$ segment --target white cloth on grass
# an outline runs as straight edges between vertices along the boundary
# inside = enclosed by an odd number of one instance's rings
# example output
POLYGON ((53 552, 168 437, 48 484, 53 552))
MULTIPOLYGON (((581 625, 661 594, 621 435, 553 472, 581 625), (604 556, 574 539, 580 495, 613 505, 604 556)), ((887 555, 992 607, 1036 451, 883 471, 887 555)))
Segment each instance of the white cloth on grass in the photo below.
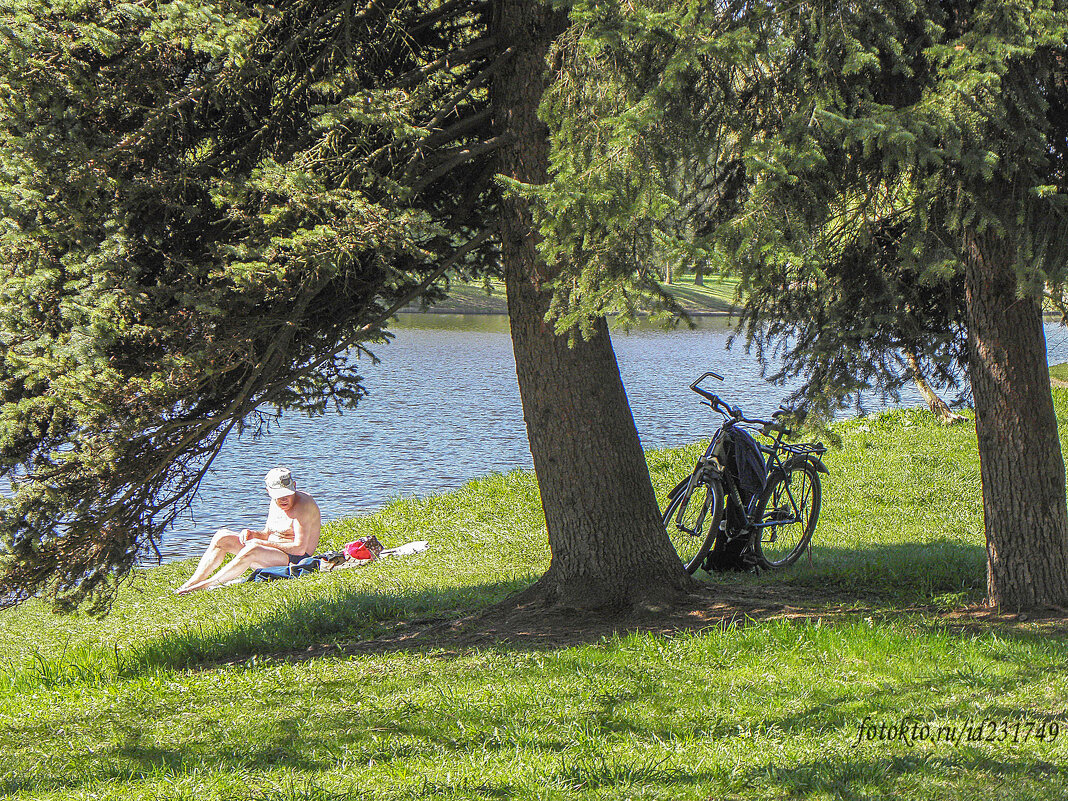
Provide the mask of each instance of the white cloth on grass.
POLYGON ((427 550, 430 544, 426 541, 414 541, 391 549, 383 550, 379 557, 392 556, 405 556, 415 554, 427 550))

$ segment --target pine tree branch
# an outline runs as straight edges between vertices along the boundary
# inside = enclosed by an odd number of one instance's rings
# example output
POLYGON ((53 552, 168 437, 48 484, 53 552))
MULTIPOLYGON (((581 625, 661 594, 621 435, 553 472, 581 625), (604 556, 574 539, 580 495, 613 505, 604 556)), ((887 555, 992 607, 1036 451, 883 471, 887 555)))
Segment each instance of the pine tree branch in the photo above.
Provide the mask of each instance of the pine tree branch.
POLYGON ((427 148, 437 148, 454 141, 469 133, 490 120, 492 114, 491 109, 487 108, 479 112, 464 117, 448 128, 438 129, 420 141, 420 145, 427 148))
POLYGON ((476 130, 490 119, 492 112, 488 108, 480 112, 463 118, 449 128, 437 130, 420 140, 406 167, 405 171, 401 179, 401 183, 409 182, 415 175, 418 167, 424 160, 424 151, 433 150, 458 139, 476 130))
MULTIPOLYGON (((224 436, 248 413, 244 411, 250 398, 256 393, 258 385, 273 360, 277 359, 282 351, 292 340, 296 332, 296 325, 289 325, 284 327, 282 335, 272 340, 262 360, 257 364, 237 395, 222 415, 217 416, 216 421, 230 420, 225 427, 224 436)), ((202 437, 216 427, 219 423, 208 420, 195 427, 194 431, 186 435, 170 450, 156 461, 156 466, 139 483, 149 483, 163 472, 169 464, 202 437)), ((292 319, 300 319, 322 286, 316 285, 302 293, 294 307, 292 319)), ((111 508, 115 510, 124 505, 134 491, 132 487, 111 508)), ((117 511, 113 511, 103 522, 106 522, 113 518, 117 511)))
POLYGON ((490 8, 492 4, 492 0, 483 0, 479 2, 471 2, 471 0, 451 0, 439 8, 416 21, 408 30, 409 35, 413 36, 432 26, 446 17, 453 17, 469 13, 478 13, 490 8))
MULTIPOLYGON (((407 181, 421 157, 424 148, 435 147, 453 140, 460 134, 450 135, 446 138, 437 138, 440 136, 456 130, 458 125, 440 133, 436 131, 448 115, 456 111, 460 103, 476 89, 497 73, 500 68, 511 58, 515 51, 514 46, 510 46, 487 67, 478 73, 463 87, 449 99, 425 127, 432 132, 416 145, 415 151, 406 166, 402 182, 407 181)), ((487 119, 491 116, 491 111, 487 109, 476 116, 480 121, 487 119)))
MULTIPOLYGON (((397 300, 384 312, 379 314, 374 320, 363 325, 352 334, 344 339, 316 361, 310 363, 290 376, 291 381, 301 378, 318 369, 324 364, 377 330, 400 310, 425 293, 429 287, 462 259, 486 243, 495 233, 495 228, 485 228, 477 235, 455 251, 418 285, 397 300)), ((269 396, 260 400, 261 403, 270 400, 269 396)))
POLYGON ((490 35, 477 40, 470 45, 455 51, 446 54, 424 66, 403 74, 385 87, 388 89, 396 89, 405 87, 424 78, 439 69, 449 69, 473 61, 497 45, 496 37, 490 35))
POLYGON ((467 97, 487 80, 495 75, 504 64, 511 59, 515 52, 514 46, 509 46, 487 67, 476 74, 456 94, 449 98, 435 117, 425 126, 432 130, 438 127, 451 112, 467 97))
MULTIPOLYGON (((371 332, 379 328, 401 309, 426 292, 429 287, 460 260, 484 244, 494 233, 494 229, 485 229, 455 251, 418 285, 408 292, 372 321, 363 325, 352 335, 344 339, 327 353, 290 375, 290 383, 320 368, 324 364, 366 337, 371 332)), ((234 416, 239 407, 250 395, 244 391, 226 410, 206 419, 200 420, 192 419, 172 420, 156 429, 154 434, 167 433, 185 428, 196 428, 197 432, 183 437, 182 444, 187 446, 205 432, 210 431, 227 420, 238 421, 234 416)), ((257 399, 252 405, 258 406, 270 397, 257 399)), ((168 454, 168 458, 174 458, 175 450, 168 454)))
POLYGON ((476 179, 468 184, 466 191, 461 202, 456 205, 450 214, 451 219, 458 224, 464 223, 468 218, 482 199, 482 194, 487 186, 492 182, 492 178, 497 174, 497 164, 490 159, 476 179))
POLYGON ((283 60, 293 54, 299 46, 311 38, 321 25, 332 18, 344 15, 347 36, 351 37, 351 23, 370 22, 386 18, 404 4, 407 0, 394 0, 390 3, 383 3, 378 0, 372 0, 364 11, 354 16, 351 14, 355 0, 348 1, 332 7, 310 23, 297 35, 293 36, 283 49, 279 51, 267 66, 267 71, 272 71, 281 65, 283 60))
POLYGON ((515 137, 510 133, 505 133, 475 145, 457 150, 450 151, 451 157, 440 163, 411 186, 412 195, 417 195, 436 181, 463 164, 492 152, 506 145, 515 137))

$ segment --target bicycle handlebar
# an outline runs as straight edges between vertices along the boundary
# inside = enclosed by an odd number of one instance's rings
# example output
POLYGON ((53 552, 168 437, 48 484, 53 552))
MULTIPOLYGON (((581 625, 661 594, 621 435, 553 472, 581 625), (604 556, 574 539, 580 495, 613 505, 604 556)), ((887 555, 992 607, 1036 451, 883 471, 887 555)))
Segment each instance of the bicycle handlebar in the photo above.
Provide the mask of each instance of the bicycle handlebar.
POLYGON ((703 380, 709 377, 713 377, 721 381, 725 380, 723 376, 711 371, 705 373, 697 379, 690 385, 690 389, 696 393, 704 397, 710 401, 714 400, 719 401, 718 396, 698 386, 703 380))
POLYGON ((741 410, 726 403, 717 395, 699 386, 700 382, 709 377, 713 377, 721 381, 725 380, 723 376, 711 371, 705 373, 697 379, 690 385, 690 389, 703 397, 708 401, 708 405, 715 410, 726 414, 736 419, 742 419, 742 414, 741 410))
MULTIPOLYGON (((780 431, 789 436, 794 432, 776 420, 767 420, 755 418, 746 418, 740 408, 731 406, 725 402, 717 395, 700 387, 699 384, 708 377, 713 377, 723 382, 724 377, 714 372, 710 371, 703 374, 690 385, 690 389, 705 398, 712 409, 728 416, 737 422, 761 426, 765 429, 762 433, 767 435, 769 431, 780 431)), ((773 419, 789 413, 788 409, 780 409, 773 413, 773 419)))

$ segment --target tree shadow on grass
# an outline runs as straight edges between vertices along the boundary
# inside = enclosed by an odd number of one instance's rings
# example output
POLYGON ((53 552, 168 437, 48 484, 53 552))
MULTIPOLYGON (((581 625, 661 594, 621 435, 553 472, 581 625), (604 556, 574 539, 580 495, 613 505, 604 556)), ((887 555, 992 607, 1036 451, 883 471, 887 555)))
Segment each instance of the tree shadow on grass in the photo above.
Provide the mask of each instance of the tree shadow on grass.
MULTIPOLYGON (((858 550, 818 546, 814 556, 784 570, 749 574, 719 574, 671 607, 632 608, 624 613, 581 613, 565 609, 547 609, 515 602, 513 596, 534 582, 534 575, 446 589, 395 591, 372 589, 299 598, 285 598, 262 617, 228 626, 200 626, 163 635, 123 657, 122 675, 136 675, 160 668, 206 667, 268 656, 298 661, 325 655, 463 649, 500 643, 512 648, 543 650, 595 642, 631 630, 665 634, 778 620, 831 623, 872 617, 923 616, 933 625, 955 630, 993 627, 1023 635, 1056 636, 1068 633, 1064 612, 1009 616, 981 606, 985 561, 985 550, 972 544, 944 541, 874 546, 858 550)), ((256 584, 240 590, 254 599, 256 584)))
POLYGON ((891 606, 900 606, 926 602, 942 596, 959 596, 962 601, 976 602, 984 598, 986 579, 986 550, 978 545, 956 540, 945 539, 919 543, 874 544, 866 547, 852 548, 816 543, 790 568, 765 574, 768 579, 800 588, 825 588, 840 594, 855 594, 861 599, 878 599, 891 606))
POLYGON ((985 582, 985 550, 971 544, 946 541, 873 546, 865 549, 819 548, 810 564, 805 556, 798 565, 774 572, 716 574, 672 607, 634 608, 621 615, 579 615, 564 609, 546 609, 507 600, 462 619, 401 636, 345 645, 353 653, 395 650, 436 644, 442 647, 482 647, 498 642, 525 649, 548 649, 597 642, 605 637, 632 631, 647 631, 666 635, 715 627, 738 627, 775 620, 831 624, 866 619, 883 620, 904 616, 924 618, 930 625, 952 631, 992 629, 1027 636, 1062 636, 1068 633, 1068 618, 1063 610, 1054 609, 1023 614, 1005 614, 982 605, 985 582))
POLYGON ((936 756, 918 752, 904 754, 873 756, 859 754, 851 758, 831 757, 807 761, 792 767, 777 766, 770 762, 750 772, 747 781, 755 786, 765 787, 791 798, 834 798, 843 801, 869 801, 894 788, 900 780, 908 780, 904 793, 913 792, 921 781, 940 798, 1012 798, 1018 801, 1045 801, 1059 792, 1049 782, 1061 778, 1059 786, 1064 787, 1064 774, 1061 768, 1042 759, 1027 763, 998 760, 984 755, 960 753, 936 756), (969 776, 968 785, 960 786, 961 774, 969 776), (955 790, 947 793, 948 785, 955 790))
MULTIPOLYGON (((515 602, 513 597, 536 580, 532 575, 452 587, 422 588, 342 587, 326 574, 270 584, 248 584, 214 591, 190 617, 190 623, 119 652, 101 653, 99 661, 114 665, 100 674, 133 678, 160 670, 202 668, 268 657, 301 660, 332 654, 359 654, 409 650, 450 652, 499 644, 512 648, 543 650, 593 643, 631 630, 670 634, 717 627, 742 626, 773 620, 832 623, 869 617, 920 616, 951 631, 989 627, 1054 637, 1068 633, 1064 613, 1012 617, 980 606, 986 552, 978 546, 954 541, 877 545, 856 550, 817 545, 814 555, 785 570, 751 574, 719 574, 673 606, 632 609, 623 614, 581 614, 565 609, 547 609, 515 602)), ((64 683, 60 670, 43 684, 64 683)), ((78 674, 68 680, 75 683, 82 681, 78 674)))
MULTIPOLYGON (((121 712, 121 708, 85 713, 84 719, 65 721, 65 733, 76 738, 85 730, 99 738, 89 755, 79 758, 76 769, 36 769, 21 777, 11 773, 0 786, 7 793, 82 792, 117 782, 129 782, 133 793, 136 781, 165 777, 172 783, 185 779, 210 783, 214 777, 242 776, 261 779, 280 774, 326 779, 346 771, 365 792, 376 776, 412 778, 411 764, 430 764, 417 797, 514 798, 530 794, 530 768, 536 764, 534 785, 567 791, 656 785, 682 789, 712 782, 714 773, 666 758, 654 759, 579 744, 551 718, 538 720, 538 698, 529 699, 529 719, 492 697, 472 701, 446 693, 400 700, 390 690, 369 688, 359 705, 352 702, 353 684, 323 685, 313 700, 294 703, 314 706, 317 713, 311 721, 297 710, 280 706, 272 694, 263 699, 263 714, 209 734, 197 728, 161 736, 154 721, 121 712), (507 776, 484 776, 464 770, 476 752, 485 764, 516 764, 516 781, 529 783, 519 787, 507 776), (123 725, 110 731, 101 722, 119 717, 123 725)), ((219 708, 234 708, 242 689, 234 687, 214 699, 219 708)), ((25 735, 33 737, 35 724, 27 722, 25 735)), ((118 703, 137 705, 136 698, 126 698, 118 703)), ((321 797, 314 794, 298 794, 287 798, 321 797)), ((45 743, 50 735, 42 730, 40 740, 45 743)))
MULTIPOLYGON (((267 701, 261 719, 243 721, 249 737, 227 737, 224 730, 207 737, 193 730, 179 737, 169 733, 163 745, 154 722, 125 714, 119 731, 100 731, 100 719, 90 713, 78 723, 66 722, 66 733, 77 735, 79 729, 91 730, 100 737, 89 755, 79 758, 77 769, 50 770, 40 767, 24 776, 9 775, 0 785, 8 793, 79 792, 115 782, 130 782, 164 776, 172 781, 183 778, 211 780, 211 776, 264 776, 282 774, 323 777, 347 770, 355 781, 373 774, 392 776, 405 772, 412 763, 432 758, 445 769, 424 778, 420 797, 467 792, 475 797, 515 797, 523 792, 507 780, 479 778, 476 782, 461 768, 475 751, 492 763, 513 761, 518 753, 536 754, 544 781, 563 788, 615 786, 629 783, 683 785, 709 780, 709 774, 660 763, 649 764, 626 757, 613 759, 581 749, 554 725, 522 725, 497 738, 495 728, 513 724, 507 713, 493 707, 452 703, 452 698, 420 703, 393 703, 387 694, 368 692, 359 708, 345 702, 353 686, 333 687, 315 697, 315 723, 267 701)), ((221 706, 232 706, 229 698, 218 698, 221 706)))
MULTIPOLYGON (((34 793, 48 789, 74 791, 159 775, 199 781, 199 775, 273 777, 280 772, 309 778, 314 791, 280 798, 343 798, 345 793, 322 789, 338 771, 339 758, 350 766, 376 765, 386 776, 431 757, 423 793, 499 799, 529 793, 531 787, 514 785, 511 778, 477 777, 444 768, 461 765, 476 751, 490 762, 506 762, 519 753, 536 754, 537 785, 568 791, 660 787, 682 796, 716 786, 718 798, 746 797, 745 786, 776 797, 867 799, 898 787, 946 785, 944 797, 997 797, 1001 781, 1012 781, 1013 797, 1027 800, 1052 797, 1050 787, 1068 785, 1064 770, 1031 752, 1016 760, 967 748, 941 748, 876 744, 845 751, 843 731, 851 735, 866 710, 909 708, 918 697, 933 700, 921 713, 931 720, 952 719, 962 711, 944 699, 1009 697, 1045 675, 1048 665, 1021 663, 1008 675, 962 665, 867 688, 860 697, 855 688, 836 684, 810 696, 804 707, 754 716, 752 710, 710 712, 696 735, 693 721, 666 716, 651 723, 628 720, 626 707, 649 702, 649 693, 672 693, 625 662, 594 659, 585 663, 593 681, 612 687, 623 673, 630 684, 568 707, 594 735, 592 747, 574 742, 573 734, 538 718, 542 697, 538 692, 508 703, 496 694, 465 696, 463 680, 441 694, 425 693, 417 675, 405 685, 411 692, 355 682, 359 668, 316 681, 313 699, 286 686, 261 683, 251 706, 244 681, 225 682, 199 724, 161 738, 134 691, 115 698, 129 709, 96 707, 71 724, 78 729, 105 733, 80 770, 21 776, 11 773, 0 786, 10 793, 34 793), (754 723, 767 734, 757 736, 752 756, 736 766, 714 750, 754 723), (782 738, 795 742, 827 738, 827 756, 799 760, 776 748, 782 738), (612 748, 619 742, 668 744, 665 757, 624 756, 612 748), (693 760, 671 754, 673 746, 696 736, 708 743, 710 758, 693 760), (236 709, 248 707, 239 721, 220 720, 219 729, 204 731, 214 710, 236 709)), ((838 612, 834 594, 811 595, 808 606, 799 606, 795 588, 777 581, 765 586, 758 577, 742 577, 707 591, 689 611, 651 613, 639 629, 672 634, 720 625, 744 626, 766 620, 852 620, 866 612, 855 605, 838 612)), ((472 647, 469 631, 429 622, 423 627, 408 624, 416 632, 333 646, 330 654, 419 651, 444 660, 472 647)), ((567 645, 533 630, 472 643, 474 648, 507 654, 567 645)), ((597 631, 575 624, 578 643, 601 639, 605 632, 635 630, 634 618, 618 618, 597 631)), ((25 741, 51 739, 48 721, 20 725, 25 741)), ((454 595, 421 599, 444 615, 457 615, 454 595)), ((551 704, 554 676, 572 673, 568 662, 538 677, 551 704)), ((1020 711, 1001 704, 984 707, 984 714, 1012 719, 1020 711)), ((1002 637, 1040 641, 1046 634, 1030 630, 1010 630, 1002 637)), ((346 603, 368 615, 366 594, 354 593, 346 603)), ((503 581, 480 589, 507 595, 516 588, 503 581)), ((294 660, 320 655, 302 649, 280 654, 294 660)), ((309 603, 288 606, 283 614, 307 615, 309 603)), ((792 697, 798 688, 787 682, 771 692, 792 697)), ((685 695, 685 705, 698 709, 705 696, 685 695)), ((319 604, 323 615, 337 611, 319 604)))
MULTIPOLYGON (((152 776, 210 781, 212 776, 245 776, 260 781, 283 774, 304 777, 315 790, 286 798, 343 798, 345 791, 323 790, 314 782, 326 782, 340 771, 349 771, 355 787, 374 783, 366 776, 411 776, 410 765, 434 760, 423 780, 422 795, 500 798, 529 795, 531 784, 564 792, 655 787, 681 795, 713 786, 716 798, 773 797, 864 799, 889 796, 891 789, 944 784, 942 798, 997 797, 1005 782, 1012 782, 1012 797, 1027 801, 1055 797, 1068 778, 1061 767, 1031 754, 1017 760, 968 748, 937 748, 913 744, 902 752, 899 743, 844 749, 833 731, 855 721, 856 693, 845 691, 821 698, 800 712, 766 716, 759 725, 770 736, 754 736, 751 754, 735 765, 729 752, 715 754, 720 744, 736 737, 749 712, 742 710, 720 728, 702 727, 710 758, 690 759, 672 753, 672 745, 693 738, 693 722, 664 720, 660 726, 623 726, 610 709, 604 721, 593 706, 575 705, 574 714, 590 718, 583 729, 592 735, 594 743, 575 742, 573 734, 552 724, 553 716, 538 717, 539 696, 522 696, 519 709, 494 696, 463 697, 461 681, 455 694, 416 694, 407 700, 397 698, 392 688, 368 688, 361 704, 354 703, 352 683, 325 683, 313 703, 318 712, 311 721, 298 706, 312 701, 281 705, 273 694, 263 699, 262 715, 207 738, 195 729, 162 742, 151 721, 124 714, 122 729, 95 747, 89 765, 46 777, 8 778, 1 786, 9 793, 61 790, 72 792, 152 776), (828 739, 827 755, 798 761, 777 747, 783 740, 802 741, 815 737, 828 739), (462 769, 476 752, 484 763, 516 761, 520 768, 514 779, 476 775, 462 769), (618 750, 619 742, 659 744, 661 753, 651 757, 643 748, 618 750), (240 725, 250 730, 247 740, 240 736, 240 725)), ((943 699, 956 688, 952 673, 939 683, 917 678, 914 686, 879 688, 864 700, 874 707, 917 688, 943 699)), ((238 682, 215 701, 228 709, 243 691, 238 682)), ((589 670, 609 674, 622 668, 618 663, 594 661, 589 670)), ((928 710, 934 719, 959 714, 949 703, 928 710)), ((973 689, 1002 693, 1008 688, 992 685, 973 689)), ((98 721, 87 718, 79 725, 96 730, 98 721)), ((1028 681, 1027 668, 1015 678, 1028 681)))
POLYGON ((212 595, 230 593, 234 605, 254 610, 237 621, 201 620, 188 628, 170 631, 131 649, 120 657, 119 674, 129 678, 162 669, 184 669, 210 666, 283 653, 320 653, 340 642, 359 641, 416 630, 461 617, 482 605, 503 599, 531 584, 534 576, 454 587, 421 589, 386 589, 379 587, 346 591, 323 582, 323 594, 306 593, 302 596, 280 594, 281 585, 293 585, 307 578, 219 589, 212 595), (256 597, 261 593, 268 596, 265 603, 256 597))

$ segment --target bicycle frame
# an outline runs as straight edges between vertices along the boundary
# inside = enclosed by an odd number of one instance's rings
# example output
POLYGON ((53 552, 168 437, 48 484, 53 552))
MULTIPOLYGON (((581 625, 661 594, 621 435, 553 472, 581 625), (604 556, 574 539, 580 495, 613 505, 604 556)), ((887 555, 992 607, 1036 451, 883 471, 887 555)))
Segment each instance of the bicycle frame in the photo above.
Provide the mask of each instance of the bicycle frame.
MULTIPOLYGON (((781 442, 790 430, 774 421, 746 419, 739 409, 726 404, 716 395, 698 386, 703 379, 712 376, 722 380, 718 374, 709 372, 697 379, 689 388, 706 398, 705 404, 728 417, 712 437, 683 491, 690 495, 697 484, 707 482, 709 474, 719 479, 727 497, 731 498, 742 512, 745 522, 742 531, 800 522, 799 508, 788 483, 785 488, 792 514, 790 518, 763 523, 753 522, 752 513, 761 493, 754 493, 748 504, 742 504, 740 492, 725 464, 724 433, 736 427, 753 431, 772 440, 771 444, 757 443, 765 455, 765 475, 770 476, 775 469, 788 475, 787 467, 780 458, 780 453, 791 453, 793 459, 801 458, 812 463, 814 470, 825 473, 829 472, 820 459, 825 449, 822 445, 811 443, 789 444, 781 442)), ((694 530, 685 527, 681 521, 686 509, 681 506, 676 515, 676 525, 681 530, 696 534, 694 530)), ((707 496, 695 526, 700 530, 708 511, 709 501, 707 496)))
MULTIPOLYGON (((811 443, 792 445, 781 443, 782 431, 775 439, 775 445, 767 449, 768 457, 766 463, 767 475, 771 475, 772 465, 787 476, 789 472, 786 466, 779 458, 780 451, 794 454, 794 458, 803 457, 803 461, 810 461, 818 472, 828 472, 819 457, 825 450, 822 445, 815 445, 811 443)), ((759 523, 755 523, 751 520, 750 515, 755 498, 750 504, 749 508, 745 510, 747 528, 761 528, 801 522, 799 509, 789 483, 783 485, 793 513, 792 518, 759 523)), ((762 446, 762 450, 767 446, 762 446)))
POLYGON ((742 570, 752 567, 770 569, 791 565, 807 547, 818 519, 821 494, 818 472, 828 473, 820 458, 826 449, 819 443, 784 443, 793 433, 780 418, 792 412, 781 407, 767 420, 746 417, 740 408, 727 404, 716 394, 698 385, 710 375, 723 381, 723 376, 707 372, 689 387, 704 398, 704 403, 724 417, 688 476, 671 490, 663 522, 688 572, 693 573, 702 567, 708 570, 742 570), (750 451, 758 447, 759 455, 750 451))

